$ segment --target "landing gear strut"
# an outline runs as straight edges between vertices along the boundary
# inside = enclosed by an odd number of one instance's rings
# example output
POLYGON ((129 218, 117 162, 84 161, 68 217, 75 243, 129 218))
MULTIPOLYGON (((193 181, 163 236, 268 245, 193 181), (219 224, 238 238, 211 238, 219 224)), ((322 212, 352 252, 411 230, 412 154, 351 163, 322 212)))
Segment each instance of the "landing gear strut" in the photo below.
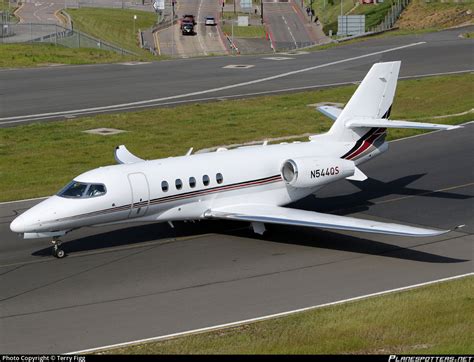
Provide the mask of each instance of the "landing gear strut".
POLYGON ((57 237, 53 237, 52 241, 50 242, 53 244, 53 248, 52 253, 56 258, 62 258, 66 255, 63 249, 60 248, 60 246, 62 242, 57 237))

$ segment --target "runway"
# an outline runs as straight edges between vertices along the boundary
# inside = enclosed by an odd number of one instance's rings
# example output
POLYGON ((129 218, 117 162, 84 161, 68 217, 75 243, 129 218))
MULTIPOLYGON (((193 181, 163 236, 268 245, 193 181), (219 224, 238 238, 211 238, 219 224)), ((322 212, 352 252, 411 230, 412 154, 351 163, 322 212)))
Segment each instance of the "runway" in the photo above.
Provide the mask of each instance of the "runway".
POLYGON ((402 60, 401 77, 460 71, 472 71, 474 39, 459 38, 461 32, 472 31, 472 27, 419 35, 374 39, 307 54, 279 54, 280 60, 268 55, 254 56, 196 58, 151 63, 48 67, 43 68, 0 71, 0 127, 14 126, 34 121, 43 121, 77 117, 82 115, 129 110, 208 100, 222 99, 226 97, 245 97, 251 94, 264 94, 282 91, 286 92, 361 81, 373 63, 381 61, 402 60), (239 68, 228 68, 229 65, 250 66, 239 68))
POLYGON ((473 272, 474 178, 472 164, 474 123, 463 128, 447 132, 439 132, 390 143, 390 151, 360 168, 371 178, 363 183, 338 182, 324 189, 315 197, 308 197, 293 207, 436 228, 452 228, 463 223, 465 227, 434 238, 405 238, 278 226, 270 227, 267 235, 259 237, 249 231, 245 223, 208 222, 195 224, 178 224, 174 231, 166 225, 94 228, 75 231, 67 236, 63 245, 69 256, 61 260, 53 259, 44 240, 20 240, 7 228, 14 215, 36 201, 0 204, 0 350, 4 353, 54 353, 74 351, 173 333, 267 315, 467 273, 473 272))

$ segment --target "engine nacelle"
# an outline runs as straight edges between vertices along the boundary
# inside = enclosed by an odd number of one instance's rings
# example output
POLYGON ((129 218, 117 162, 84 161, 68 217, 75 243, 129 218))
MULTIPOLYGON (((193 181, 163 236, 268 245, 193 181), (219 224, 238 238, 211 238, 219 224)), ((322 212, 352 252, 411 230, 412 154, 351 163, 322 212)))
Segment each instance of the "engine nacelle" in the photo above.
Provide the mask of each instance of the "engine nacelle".
POLYGON ((296 188, 305 188, 328 184, 328 183, 354 175, 355 169, 355 165, 353 161, 343 159, 331 158, 318 158, 306 157, 302 158, 290 159, 284 162, 281 171, 282 176, 286 183, 296 188))

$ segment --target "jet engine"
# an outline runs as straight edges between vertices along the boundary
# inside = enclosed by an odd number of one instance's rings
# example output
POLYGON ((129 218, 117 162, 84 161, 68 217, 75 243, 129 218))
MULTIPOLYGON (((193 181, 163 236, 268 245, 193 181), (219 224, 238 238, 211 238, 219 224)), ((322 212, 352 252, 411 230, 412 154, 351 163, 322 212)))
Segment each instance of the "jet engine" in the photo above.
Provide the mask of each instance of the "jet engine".
POLYGON ((289 159, 284 162, 281 169, 281 174, 286 183, 296 188, 303 188, 314 187, 327 184, 334 181, 355 175, 355 165, 353 161, 335 158, 318 158, 307 157, 301 158, 289 159))

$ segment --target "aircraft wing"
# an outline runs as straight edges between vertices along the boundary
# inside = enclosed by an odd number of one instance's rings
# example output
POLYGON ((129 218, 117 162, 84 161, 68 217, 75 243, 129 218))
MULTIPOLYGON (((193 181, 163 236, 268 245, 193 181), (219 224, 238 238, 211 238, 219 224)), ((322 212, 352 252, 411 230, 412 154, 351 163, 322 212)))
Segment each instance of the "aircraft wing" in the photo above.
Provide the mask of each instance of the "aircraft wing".
POLYGON ((365 127, 370 127, 397 128, 404 128, 427 129, 451 130, 455 129, 462 128, 462 126, 449 125, 417 122, 382 119, 356 118, 345 123, 346 127, 350 128, 365 127))
POLYGON ((316 108, 319 112, 326 116, 335 121, 341 113, 342 111, 342 109, 332 106, 320 106, 316 108))
POLYGON ((204 215, 207 217, 253 222, 302 226, 329 229, 353 231, 394 235, 419 237, 434 236, 440 235, 448 232, 451 230, 436 230, 391 223, 386 223, 368 220, 315 212, 268 205, 243 204, 239 205, 231 206, 208 210, 204 215))

